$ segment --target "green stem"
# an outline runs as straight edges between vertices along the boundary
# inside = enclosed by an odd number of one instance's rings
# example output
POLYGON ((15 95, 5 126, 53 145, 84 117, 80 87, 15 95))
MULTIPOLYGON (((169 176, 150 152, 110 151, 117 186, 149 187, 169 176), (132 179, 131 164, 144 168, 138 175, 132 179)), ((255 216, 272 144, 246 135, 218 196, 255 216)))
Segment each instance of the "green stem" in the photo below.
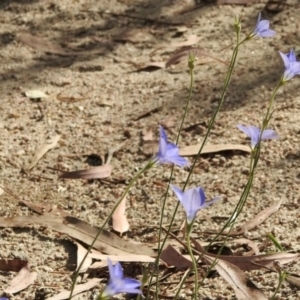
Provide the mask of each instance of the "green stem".
POLYGON ((188 224, 186 225, 187 231, 187 246, 189 254, 192 260, 193 267, 195 275, 194 295, 194 299, 198 300, 197 299, 198 289, 198 277, 197 262, 195 258, 192 250, 190 236, 192 229, 192 224, 188 224))
POLYGON ((274 300, 281 287, 287 276, 288 275, 284 272, 280 272, 279 275, 278 285, 277 285, 276 289, 270 299, 270 300, 274 300))
POLYGON ((74 280, 72 284, 71 290, 69 298, 70 299, 72 298, 77 279, 81 268, 94 245, 101 233, 103 232, 104 228, 108 222, 111 218, 113 214, 116 210, 119 205, 125 197, 132 186, 141 175, 145 172, 150 169, 155 165, 155 161, 154 160, 150 160, 146 166, 138 172, 135 175, 131 180, 121 197, 117 202, 107 218, 106 219, 102 226, 97 233, 92 243, 90 244, 88 249, 75 274, 75 276, 74 280))
MULTIPOLYGON (((162 230, 163 218, 166 202, 170 184, 172 180, 174 171, 174 165, 172 165, 172 167, 168 184, 166 192, 163 201, 161 213, 159 230, 158 249, 158 254, 155 263, 156 270, 158 268, 159 264, 159 260, 165 244, 168 236, 169 231, 170 233, 171 226, 169 227, 168 232, 166 236, 163 241, 162 246, 160 243, 162 234, 162 230)), ((186 117, 189 106, 192 96, 193 89, 194 83, 194 67, 195 55, 191 53, 190 52, 188 64, 190 72, 190 84, 189 89, 188 100, 185 107, 179 130, 177 136, 176 141, 176 145, 178 144, 183 125, 186 117)), ((159 281, 157 280, 156 280, 156 299, 158 296, 159 281)), ((174 213, 173 215, 171 224, 172 224, 179 206, 179 203, 177 203, 177 208, 174 213)), ((149 285, 151 285, 153 278, 153 273, 152 273, 149 281, 149 285)), ((147 299, 149 295, 149 288, 146 297, 147 299)))
MULTIPOLYGON (((236 45, 234 49, 229 68, 228 69, 225 80, 224 84, 219 103, 209 123, 209 125, 205 136, 200 148, 191 168, 184 185, 183 190, 184 191, 189 181, 190 177, 193 172, 196 163, 199 158, 205 144, 209 136, 214 123, 219 112, 223 104, 225 97, 232 75, 236 61, 238 53, 239 47, 241 45, 247 40, 245 39, 240 42, 239 39, 239 34, 237 34, 237 38, 236 45)), ((172 226, 175 217, 174 217, 177 212, 179 205, 179 203, 177 203, 168 231, 166 235, 165 240, 166 240, 168 236, 172 226)), ((231 222, 228 222, 228 224, 223 228, 223 232, 230 223, 231 222)), ((179 288, 177 294, 176 292, 175 300, 178 295, 180 290, 180 288, 179 288)), ((201 257, 198 258, 199 261, 205 253, 206 252, 204 252, 201 257)), ((183 279, 182 281, 182 286, 185 281, 183 279)))

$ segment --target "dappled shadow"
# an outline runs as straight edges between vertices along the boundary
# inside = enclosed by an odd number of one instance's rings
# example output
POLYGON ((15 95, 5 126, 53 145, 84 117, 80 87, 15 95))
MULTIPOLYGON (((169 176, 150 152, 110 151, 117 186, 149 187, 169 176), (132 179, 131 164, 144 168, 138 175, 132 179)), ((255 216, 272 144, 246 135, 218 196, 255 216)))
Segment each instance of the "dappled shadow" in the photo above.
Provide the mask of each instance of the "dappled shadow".
MULTIPOLYGON (((161 35, 177 24, 189 24, 199 16, 205 10, 209 10, 215 4, 209 2, 190 10, 181 12, 174 17, 161 17, 162 9, 173 6, 169 1, 151 0, 140 2, 136 5, 124 7, 123 12, 117 13, 110 12, 103 3, 101 10, 97 10, 97 3, 90 5, 93 9, 83 9, 78 11, 66 10, 60 10, 58 6, 53 3, 49 4, 36 0, 17 0, 13 1, 5 1, 1 8, 10 12, 10 4, 21 4, 25 5, 18 8, 18 16, 12 22, 14 29, 5 31, 0 34, 0 49, 17 42, 19 47, 28 47, 37 52, 30 65, 23 68, 18 66, 6 69, 0 73, 1 85, 8 84, 14 86, 25 80, 29 81, 42 71, 48 68, 69 68, 76 62, 93 60, 100 56, 105 56, 112 53, 120 45, 128 41, 113 37, 124 36, 132 29, 141 30, 145 29, 161 31, 161 35), (40 18, 36 17, 34 21, 18 20, 22 15, 22 7, 25 13, 32 11, 32 4, 41 5, 34 10, 42 9, 51 15, 40 18), (30 41, 31 36, 40 39, 30 41), (79 25, 69 27, 72 22, 79 25), (24 34, 18 30, 24 30, 24 34)), ((243 82, 232 81, 231 88, 241 90, 246 89, 251 90, 262 84, 268 85, 273 82, 269 75, 265 74, 243 82)), ((232 29, 224 27, 219 31, 211 32, 211 39, 216 39, 221 36, 232 36, 232 29)), ((243 18, 243 27, 251 29, 253 25, 253 15, 243 18)), ((231 109, 235 104, 226 103, 223 109, 231 109)), ((241 97, 240 105, 244 105, 247 97, 241 97)), ((180 102, 183 95, 176 93, 176 97, 180 102)), ((102 70, 96 67, 95 72, 102 70)), ((18 56, 14 59, 18 62, 18 56)))

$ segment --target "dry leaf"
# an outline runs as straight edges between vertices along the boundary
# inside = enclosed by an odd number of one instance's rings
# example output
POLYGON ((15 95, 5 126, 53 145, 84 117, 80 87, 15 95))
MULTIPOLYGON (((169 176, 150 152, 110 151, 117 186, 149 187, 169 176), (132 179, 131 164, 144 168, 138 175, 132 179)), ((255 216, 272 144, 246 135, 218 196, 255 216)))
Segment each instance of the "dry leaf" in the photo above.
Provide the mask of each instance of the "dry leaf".
POLYGON ((97 269, 101 269, 107 266, 108 265, 107 261, 96 261, 98 262, 94 262, 89 268, 89 270, 97 269))
POLYGON ((191 261, 185 257, 170 245, 168 245, 162 252, 160 257, 161 261, 165 263, 167 267, 169 267, 173 266, 179 269, 184 269, 191 268, 193 265, 191 261))
POLYGON ((57 135, 51 138, 47 138, 42 145, 35 150, 35 153, 28 163, 24 168, 24 170, 31 170, 46 153, 53 148, 56 147, 59 140, 61 136, 59 135, 57 135))
POLYGON ((165 128, 171 128, 175 127, 175 119, 172 115, 171 117, 168 117, 164 119, 160 122, 160 126, 161 125, 165 128))
MULTIPOLYGON (((251 148, 248 146, 243 145, 239 144, 218 144, 214 145, 210 144, 208 145, 204 145, 201 154, 213 153, 225 151, 230 151, 237 150, 249 153, 251 152, 251 148)), ((197 155, 199 151, 202 144, 198 144, 196 145, 192 145, 184 147, 179 149, 179 155, 184 156, 190 156, 197 155)))
POLYGON ((242 239, 237 239, 233 241, 235 244, 242 245, 247 245, 252 248, 253 252, 254 252, 256 256, 257 255, 260 253, 259 249, 255 242, 254 242, 250 240, 245 238, 240 238, 242 239))
MULTIPOLYGON (((86 250, 81 244, 77 243, 76 242, 77 248, 77 271, 79 267, 87 252, 87 248, 86 250)), ((89 256, 87 256, 79 272, 81 273, 86 271, 90 266, 92 263, 92 258, 89 256)))
POLYGON ((195 57, 197 58, 196 63, 199 64, 203 64, 208 62, 208 58, 219 62, 225 65, 229 64, 224 61, 219 59, 217 56, 209 54, 209 53, 201 49, 202 48, 187 46, 189 47, 184 47, 173 53, 166 63, 166 68, 171 67, 169 66, 177 64, 180 62, 184 59, 185 62, 187 66, 187 64, 189 53, 194 53, 195 57))
MULTIPOLYGON (((267 300, 266 296, 263 293, 260 289, 255 286, 253 282, 251 282, 244 272, 235 265, 221 259, 217 259, 217 263, 213 266, 223 278, 230 284, 233 289, 238 300, 252 300, 256 299, 263 300, 267 300)), ((215 259, 206 255, 202 256, 208 263, 213 264, 215 259)))
POLYGON ((171 48, 178 48, 190 46, 196 44, 200 39, 201 38, 196 35, 190 35, 187 39, 186 41, 178 43, 172 43, 168 46, 171 48))
POLYGON ((12 259, 0 259, 0 270, 6 272, 11 272, 9 271, 18 272, 25 266, 27 266, 28 262, 29 261, 17 259, 10 260, 12 259))
POLYGON ((4 195, 4 191, 2 187, 0 185, 0 197, 3 193, 4 195))
POLYGON ((142 136, 143 141, 153 141, 154 136, 152 128, 148 129, 144 128, 146 129, 143 129, 142 136))
POLYGON ((245 223, 237 229, 232 231, 230 234, 232 236, 236 235, 240 235, 244 233, 246 231, 248 231, 256 227, 260 224, 262 223, 273 214, 276 212, 277 212, 281 205, 283 200, 281 200, 275 203, 271 206, 265 209, 259 213, 252 219, 245 223))
POLYGON ((74 103, 80 101, 82 101, 88 98, 84 97, 76 97, 78 98, 71 96, 61 96, 61 92, 60 94, 56 95, 56 99, 62 102, 70 103, 74 103))
POLYGON ((287 279, 286 277, 286 281, 290 283, 293 286, 298 288, 299 290, 300 288, 300 277, 297 275, 292 274, 288 274, 287 279))
MULTIPOLYGON (((76 295, 83 292, 91 289, 98 285, 98 284, 103 280, 98 278, 95 278, 91 279, 83 284, 76 285, 73 292, 73 295, 76 295)), ((68 299, 70 295, 70 291, 62 291, 62 292, 52 297, 46 299, 49 300, 61 300, 68 299)))
MULTIPOLYGON (((265 254, 250 256, 233 256, 235 255, 229 256, 224 255, 218 256, 223 260, 235 265, 240 269, 244 271, 249 271, 256 270, 262 268, 271 268, 273 265, 273 263, 276 259, 281 265, 290 263, 299 258, 299 254, 295 253, 279 252, 281 253, 269 254, 265 254)), ((195 239, 191 238, 194 245, 199 254, 203 253, 205 251, 203 247, 195 239)), ((217 255, 206 252, 205 256, 213 258, 217 258, 217 255)))
POLYGON ((112 166, 108 164, 104 164, 104 165, 99 166, 84 170, 73 171, 69 172, 63 172, 63 173, 59 175, 59 178, 79 179, 97 179, 106 178, 110 176, 112 171, 112 166))
MULTIPOLYGON (((21 216, 5 218, 0 218, 0 227, 21 227, 19 228, 30 226, 33 224, 39 224, 48 227, 49 229, 63 233, 88 245, 90 245, 98 232, 99 228, 88 224, 88 223, 77 218, 70 216, 65 217, 49 215, 43 215, 41 216, 21 216)), ((109 231, 103 230, 93 247, 103 253, 106 253, 114 255, 135 254, 140 254, 152 256, 157 255, 154 251, 146 245, 142 244, 136 244, 129 241, 126 241, 111 233, 109 231)))
POLYGON ((139 65, 138 64, 137 68, 136 72, 142 72, 142 71, 146 72, 150 72, 155 71, 160 69, 164 69, 166 67, 166 63, 164 62, 150 62, 145 64, 139 65))
POLYGON ((154 113, 159 112, 162 108, 162 106, 158 106, 160 107, 156 107, 146 111, 133 118, 134 121, 137 121, 141 119, 149 116, 154 113))
POLYGON ((136 254, 118 255, 111 255, 107 254, 107 255, 95 252, 93 249, 90 254, 88 256, 94 259, 98 259, 100 260, 107 261, 107 258, 111 258, 109 259, 113 262, 141 262, 146 263, 155 262, 155 258, 151 257, 147 255, 136 254))
POLYGON ((14 279, 11 280, 9 287, 8 287, 3 291, 6 293, 8 293, 13 294, 25 289, 26 288, 30 285, 33 284, 37 277, 37 273, 35 272, 30 272, 28 265, 26 265, 21 269, 14 279))
POLYGON ((37 90, 29 90, 31 91, 26 91, 25 94, 25 96, 31 99, 37 99, 50 97, 48 95, 41 91, 37 90))
POLYGON ((125 214, 126 208, 126 197, 123 198, 123 199, 117 207, 112 216, 112 226, 114 230, 122 234, 127 231, 128 231, 129 227, 129 224, 125 214))

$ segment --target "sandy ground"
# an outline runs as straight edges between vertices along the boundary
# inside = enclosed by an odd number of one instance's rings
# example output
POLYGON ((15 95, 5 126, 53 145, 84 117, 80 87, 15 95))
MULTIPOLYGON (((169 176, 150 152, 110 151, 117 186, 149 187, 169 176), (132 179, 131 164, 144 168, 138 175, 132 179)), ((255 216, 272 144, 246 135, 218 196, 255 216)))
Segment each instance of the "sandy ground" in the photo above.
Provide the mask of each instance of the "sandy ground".
MULTIPOLYGON (((20 198, 34 203, 62 208, 70 214, 94 225, 101 225, 128 181, 148 160, 141 139, 142 131, 151 128, 157 133, 158 124, 174 119, 175 127, 167 129, 170 140, 175 139, 188 94, 189 78, 186 61, 166 69, 143 68, 154 62, 166 62, 181 43, 197 38, 196 46, 200 48, 195 73, 195 87, 191 104, 180 141, 180 146, 196 144, 202 140, 210 117, 216 106, 226 72, 226 63, 230 61, 234 40, 232 22, 235 15, 243 14, 243 30, 248 33, 255 25, 258 13, 264 9, 266 2, 242 6, 206 4, 198 7, 191 1, 126 1, 64 0, 16 1, 2 0, 0 4, 0 77, 1 99, 0 130, 0 183, 20 198), (110 148, 121 146, 110 162, 114 168, 110 181, 58 180, 59 170, 79 170, 100 164, 110 148), (30 172, 21 172, 27 165, 35 150, 46 138, 61 135, 58 146, 48 152, 30 172), (30 90, 41 90, 50 97, 31 101, 23 93, 30 90), (219 60, 208 57, 207 53, 219 60), (152 114, 142 115, 153 110, 152 114)), ((281 242, 286 251, 300 252, 299 207, 300 203, 299 184, 299 148, 300 136, 299 109, 300 103, 299 88, 300 78, 296 78, 279 91, 271 126, 281 136, 278 140, 264 143, 261 160, 249 199, 239 220, 241 224, 278 200, 284 200, 280 210, 257 228, 243 235, 260 245, 269 231, 281 242)), ((270 94, 284 70, 278 51, 287 52, 292 48, 300 49, 300 2, 287 0, 287 4, 278 14, 263 10, 263 16, 269 20, 277 35, 272 38, 251 40, 242 47, 225 102, 209 139, 209 143, 249 143, 237 129, 235 124, 260 125, 270 94)), ((76 261, 76 247, 68 237, 35 224, 29 229, 1 228, 1 259, 23 258, 28 260, 32 268, 38 275, 35 283, 17 294, 10 295, 10 299, 46 299, 64 289, 69 290, 76 261)), ((203 186, 209 199, 216 195, 224 195, 224 199, 200 214, 193 232, 203 241, 208 241, 210 237, 201 233, 210 230, 218 230, 230 215, 246 183, 249 155, 230 151, 201 157, 197 164, 189 186, 203 186)), ((170 175, 170 167, 164 166, 150 171, 137 182, 130 192, 127 213, 131 231, 126 238, 144 242, 155 242, 161 199, 170 175)), ((206 280, 200 290, 203 299, 235 299, 232 289, 224 280, 218 276, 206 280)), ((9 194, 0 195, 0 216, 5 217, 35 214, 9 194)), ((267 271, 249 273, 250 277, 269 298, 277 286, 277 275, 267 271)), ((299 289, 285 282, 276 299, 300 299, 299 289)), ((177 200, 170 192, 165 213, 165 225, 170 219, 177 200)), ((16 273, 0 271, 0 295, 16 273)), ((176 168, 173 183, 182 187, 188 171, 176 168)), ((91 299, 100 291, 101 285, 83 294, 78 299, 91 299)), ((299 262, 288 265, 288 271, 300 274, 299 262)), ((174 230, 180 226, 184 215, 181 209, 176 218, 174 230)), ((193 286, 186 285, 181 299, 188 299, 193 286)), ((104 269, 99 276, 105 279, 108 275, 104 269)), ((276 250, 271 244, 264 252, 276 250)), ((175 282, 182 273, 172 276, 175 282)))

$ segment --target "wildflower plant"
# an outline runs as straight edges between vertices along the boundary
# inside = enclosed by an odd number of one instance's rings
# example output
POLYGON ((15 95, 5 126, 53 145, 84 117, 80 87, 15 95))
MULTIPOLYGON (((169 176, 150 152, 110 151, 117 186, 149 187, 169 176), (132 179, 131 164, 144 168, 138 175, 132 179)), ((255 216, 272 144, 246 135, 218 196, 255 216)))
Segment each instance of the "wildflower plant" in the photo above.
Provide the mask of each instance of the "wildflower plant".
POLYGON ((263 130, 263 132, 261 132, 261 130, 255 126, 244 126, 239 124, 237 127, 248 136, 251 140, 251 148, 253 149, 257 146, 260 141, 261 140, 272 139, 276 139, 279 137, 278 136, 274 130, 268 129, 263 130))
MULTIPOLYGON (((193 90, 194 80, 194 73, 196 54, 190 53, 188 61, 188 65, 190 73, 190 85, 188 98, 175 143, 168 142, 166 131, 160 125, 159 129, 160 135, 158 153, 132 178, 121 197, 116 203, 112 211, 98 232, 93 242, 90 246, 81 264, 78 268, 79 271, 83 263, 98 237, 101 233, 116 209, 133 185, 141 175, 155 166, 166 164, 172 164, 168 188, 162 203, 158 244, 158 254, 156 260, 156 266, 158 266, 160 255, 170 233, 179 205, 182 204, 186 214, 186 225, 187 248, 192 260, 194 273, 196 278, 193 299, 198 299, 198 289, 197 262, 194 257, 191 245, 190 238, 197 212, 201 209, 206 208, 220 198, 216 198, 207 203, 204 190, 200 187, 185 190, 188 184, 196 163, 210 134, 218 114, 225 100, 226 93, 230 83, 240 48, 244 43, 250 41, 253 37, 263 38, 275 36, 275 31, 271 29, 269 21, 261 19, 260 13, 255 27, 244 39, 240 39, 241 29, 241 17, 235 18, 234 22, 234 26, 236 34, 236 42, 226 76, 218 104, 208 124, 208 127, 199 151, 190 168, 182 190, 171 184, 173 178, 174 166, 183 167, 190 166, 188 160, 179 155, 178 141, 187 113, 193 90), (179 200, 175 207, 169 227, 161 244, 163 217, 168 193, 169 185, 179 200)), ((295 76, 300 74, 300 62, 297 61, 294 51, 292 50, 287 54, 280 53, 284 63, 285 69, 283 74, 273 92, 270 98, 267 110, 262 120, 261 127, 238 125, 236 126, 251 139, 250 143, 252 151, 250 169, 251 170, 241 196, 230 217, 215 237, 211 238, 211 245, 227 228, 231 231, 247 200, 252 186, 255 173, 260 157, 261 142, 268 139, 275 139, 279 137, 273 129, 267 129, 274 112, 275 96, 280 87, 295 76)), ((138 280, 124 277, 122 268, 119 262, 114 265, 108 258, 108 263, 110 278, 107 285, 98 299, 105 299, 119 293, 128 293, 142 295, 141 284, 138 280)), ((175 296, 176 299, 180 290, 189 273, 185 274, 175 296)), ((156 291, 155 298, 158 299, 159 284, 159 280, 156 280, 156 291)), ((71 290, 70 299, 72 295, 78 273, 77 273, 71 290)), ((152 285, 153 275, 152 273, 148 282, 148 287, 152 285)), ((144 297, 150 299, 149 293, 150 287, 144 297)), ((199 260, 205 253, 205 252, 200 255, 199 260)))
POLYGON ((281 80, 284 83, 290 80, 297 75, 299 75, 300 73, 300 64, 299 60, 298 62, 294 51, 293 49, 287 54, 285 54, 281 52, 279 52, 282 59, 284 63, 285 69, 284 73, 281 80))
POLYGON ((252 37, 271 37, 275 35, 276 33, 274 30, 270 29, 269 30, 270 22, 267 20, 261 20, 261 13, 259 13, 258 19, 255 27, 253 31, 250 35, 252 37))
POLYGON ((190 235, 192 231, 192 227, 194 222, 196 218, 197 213, 199 210, 209 206, 220 198, 216 198, 209 202, 205 202, 206 198, 204 191, 201 187, 194 188, 183 191, 179 188, 171 184, 172 191, 173 190, 182 206, 183 206, 186 213, 186 229, 187 247, 192 260, 196 280, 195 281, 195 290, 194 295, 196 296, 198 292, 198 278, 197 263, 193 254, 192 248, 191 246, 190 235))
POLYGON ((189 162, 184 158, 179 155, 179 150, 177 146, 175 144, 168 142, 166 133, 162 126, 159 126, 160 131, 159 148, 158 153, 154 156, 154 161, 159 163, 161 164, 170 163, 178 166, 181 167, 189 166, 189 162))
POLYGON ((110 278, 109 281, 104 290, 98 298, 98 300, 103 300, 108 299, 113 296, 120 293, 137 294, 142 294, 142 292, 140 288, 141 286, 141 282, 137 280, 130 278, 125 278, 123 274, 123 270, 121 265, 118 261, 114 266, 112 263, 110 259, 108 257, 108 265, 110 278))

